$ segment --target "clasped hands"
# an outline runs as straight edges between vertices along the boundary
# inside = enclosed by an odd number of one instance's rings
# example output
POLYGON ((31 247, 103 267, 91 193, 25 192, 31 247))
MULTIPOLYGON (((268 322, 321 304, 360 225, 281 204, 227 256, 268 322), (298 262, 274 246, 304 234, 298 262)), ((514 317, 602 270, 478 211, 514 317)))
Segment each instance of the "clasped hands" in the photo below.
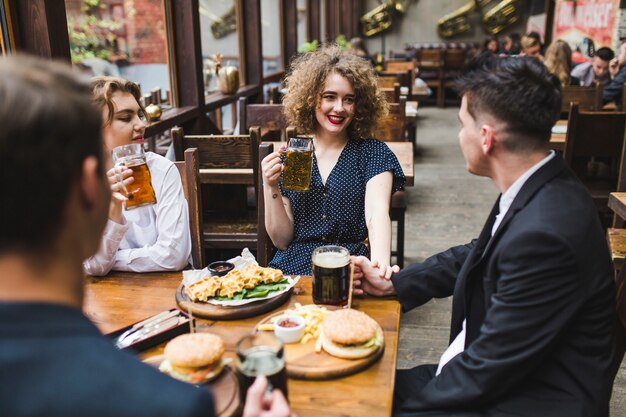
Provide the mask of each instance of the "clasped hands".
POLYGON ((377 296, 387 296, 396 294, 393 284, 390 280, 392 273, 397 273, 400 269, 397 265, 391 266, 380 264, 377 260, 370 261, 366 256, 351 256, 351 261, 354 266, 353 287, 354 294, 359 295, 367 294, 377 296))

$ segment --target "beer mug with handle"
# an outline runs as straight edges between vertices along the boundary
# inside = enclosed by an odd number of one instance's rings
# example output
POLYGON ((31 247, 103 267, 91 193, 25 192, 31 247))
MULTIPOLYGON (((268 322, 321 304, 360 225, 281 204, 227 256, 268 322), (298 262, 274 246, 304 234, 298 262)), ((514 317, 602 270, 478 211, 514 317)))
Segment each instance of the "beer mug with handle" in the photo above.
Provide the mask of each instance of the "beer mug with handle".
POLYGON ((309 138, 294 137, 289 139, 288 145, 284 160, 284 166, 282 186, 284 190, 299 192, 308 192, 310 188, 313 155, 314 149, 313 144, 313 140, 309 138))
POLYGON ((114 148, 112 152, 112 156, 116 167, 126 166, 133 171, 132 176, 134 180, 131 184, 126 187, 126 196, 128 200, 125 203, 125 208, 128 210, 138 207, 157 203, 154 189, 151 182, 151 175, 147 165, 145 153, 142 144, 130 144, 114 148))

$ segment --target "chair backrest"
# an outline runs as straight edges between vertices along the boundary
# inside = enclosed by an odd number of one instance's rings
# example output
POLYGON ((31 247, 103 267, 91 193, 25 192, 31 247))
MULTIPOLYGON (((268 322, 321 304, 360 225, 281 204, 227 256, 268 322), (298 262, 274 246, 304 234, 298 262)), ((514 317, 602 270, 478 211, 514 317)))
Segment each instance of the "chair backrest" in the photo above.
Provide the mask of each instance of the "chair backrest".
POLYGON ((445 50, 444 57, 444 72, 454 71, 458 71, 462 69, 467 59, 467 49, 454 48, 450 48, 445 50))
POLYGON ((415 72, 416 66, 416 62, 413 60, 386 60, 384 64, 385 64, 385 70, 388 72, 405 72, 405 73, 410 71, 410 83, 411 87, 414 84, 416 71, 415 72))
POLYGON ((380 88, 381 92, 385 94, 386 98, 389 103, 395 103, 399 102, 400 98, 400 84, 396 82, 392 88, 380 88))
POLYGON ((626 112, 580 112, 578 103, 572 103, 569 115, 566 137, 566 144, 563 156, 566 162, 579 177, 582 181, 593 179, 596 175, 589 172, 588 167, 589 158, 608 158, 614 161, 613 165, 617 166, 612 175, 617 187, 624 182, 622 168, 618 166, 622 157, 626 123, 626 112))
POLYGON ((391 75, 381 75, 380 72, 377 78, 377 84, 379 88, 394 88, 394 87, 396 83, 400 84, 398 78, 395 74, 391 75))
POLYGON ((240 131, 247 132, 252 126, 259 126, 261 129, 261 139, 268 141, 280 141, 285 139, 285 129, 289 126, 284 113, 282 104, 247 104, 246 98, 239 98, 239 109, 240 131))
MULTIPOLYGON (((256 259, 260 266, 266 266, 273 257, 275 249, 265 227, 265 209, 263 192, 259 192, 257 196, 257 255, 256 259)), ((259 147, 258 158, 258 166, 260 166, 262 160, 268 155, 273 152, 273 143, 262 142, 259 147)), ((262 173, 259 169, 258 176, 258 183, 262 185, 262 173)))
POLYGON ((389 103, 389 114, 379 121, 378 125, 375 132, 374 137, 384 141, 403 141, 407 140, 405 135, 406 125, 406 97, 402 95, 397 103, 389 103))
POLYGON ((200 269, 205 267, 205 260, 204 247, 202 237, 203 224, 202 211, 202 199, 200 195, 201 191, 199 177, 199 173, 198 152, 197 148, 189 148, 184 151, 184 161, 178 161, 174 163, 180 174, 185 197, 188 204, 192 250, 192 254, 193 265, 195 269, 200 269))
POLYGON ((597 84, 588 87, 578 86, 566 86, 562 87, 561 96, 561 113, 568 113, 570 110, 570 104, 573 102, 578 103, 579 109, 581 111, 600 111, 602 107, 603 88, 598 82, 597 84))

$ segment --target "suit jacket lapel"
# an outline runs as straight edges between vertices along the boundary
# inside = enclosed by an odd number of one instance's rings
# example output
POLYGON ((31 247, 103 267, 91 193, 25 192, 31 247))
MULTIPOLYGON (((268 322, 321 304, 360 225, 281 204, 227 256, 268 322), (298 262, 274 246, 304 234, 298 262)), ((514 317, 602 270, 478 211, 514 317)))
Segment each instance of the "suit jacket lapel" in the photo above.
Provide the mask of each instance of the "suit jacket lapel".
POLYGON ((459 273, 455 286, 453 301, 450 343, 462 329, 462 323, 467 315, 468 285, 468 278, 470 272, 481 258, 485 248, 491 237, 491 233, 496 216, 499 212, 500 195, 494 205, 481 232, 477 241, 465 262, 459 273))

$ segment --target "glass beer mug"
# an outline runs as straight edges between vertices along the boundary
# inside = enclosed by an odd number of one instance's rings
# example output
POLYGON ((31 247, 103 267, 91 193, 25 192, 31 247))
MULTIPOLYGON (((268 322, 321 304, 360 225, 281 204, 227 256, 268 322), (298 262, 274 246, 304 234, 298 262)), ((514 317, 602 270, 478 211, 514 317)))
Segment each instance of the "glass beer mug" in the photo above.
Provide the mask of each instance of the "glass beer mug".
POLYGON ((314 304, 321 304, 338 306, 346 308, 348 305, 351 281, 350 276, 352 272, 350 262, 350 253, 345 247, 330 245, 316 248, 312 254, 312 296, 314 304))
POLYGON ((288 146, 285 154, 282 186, 284 190, 299 192, 305 192, 309 191, 311 178, 313 153, 313 140, 310 138, 302 138, 296 137, 289 139, 288 146))
POLYGON ((244 403, 248 389, 254 382, 257 376, 264 375, 268 380, 268 390, 278 389, 288 398, 286 365, 284 354, 284 348, 282 342, 271 333, 263 332, 259 332, 243 337, 237 344, 236 352, 237 356, 236 367, 239 384, 240 396, 242 404, 244 403))
POLYGON ((151 175, 147 165, 144 150, 142 144, 130 144, 114 148, 112 152, 112 156, 116 167, 126 166, 133 171, 132 177, 135 179, 132 183, 125 187, 127 200, 125 204, 126 211, 138 207, 157 203, 154 189, 151 183, 151 175))

